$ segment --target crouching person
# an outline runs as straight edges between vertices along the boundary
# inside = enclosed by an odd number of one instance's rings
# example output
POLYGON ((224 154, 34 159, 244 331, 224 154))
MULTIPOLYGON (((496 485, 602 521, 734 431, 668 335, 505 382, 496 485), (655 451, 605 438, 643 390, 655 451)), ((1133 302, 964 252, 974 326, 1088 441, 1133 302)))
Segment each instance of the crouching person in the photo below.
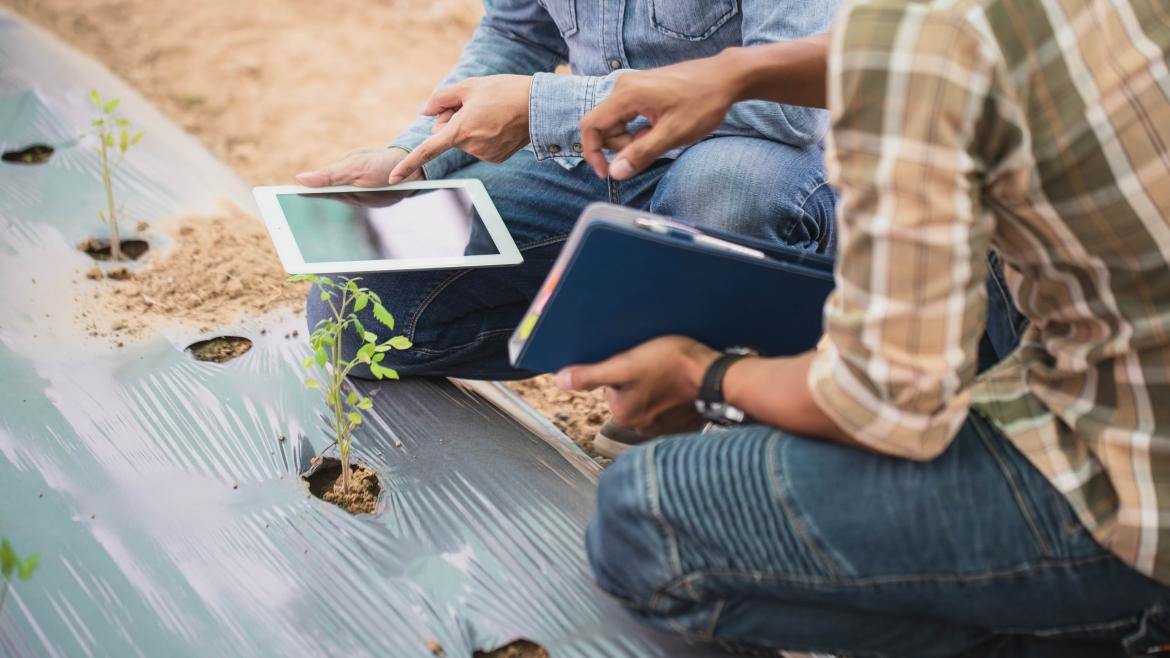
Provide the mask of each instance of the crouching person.
MULTIPOLYGON (((643 621, 664 630, 737 644, 858 656, 1125 656, 1170 652, 1170 216, 1170 17, 1156 1, 1061 3, 1025 0, 846 4, 830 41, 828 97, 833 120, 827 163, 841 194, 837 287, 825 308, 826 337, 817 351, 787 358, 721 355, 687 338, 663 337, 599 364, 569 367, 557 375, 567 389, 606 387, 616 419, 647 433, 699 420, 693 402, 723 402, 743 411, 755 424, 658 440, 633 448, 604 473, 586 543, 597 581, 643 621), (976 377, 976 352, 985 324, 987 253, 993 246, 1004 262, 1012 297, 1029 322, 1017 348, 998 365, 976 377)), ((672 134, 688 135, 712 96, 662 79, 647 103, 659 103, 656 126, 637 140, 668 147, 672 134)), ((759 92, 777 50, 767 46, 717 56, 722 84, 749 95, 779 94, 780 79, 759 92)), ((608 139, 621 131, 616 120, 590 132, 608 139)), ((618 93, 597 109, 634 103, 618 93)))

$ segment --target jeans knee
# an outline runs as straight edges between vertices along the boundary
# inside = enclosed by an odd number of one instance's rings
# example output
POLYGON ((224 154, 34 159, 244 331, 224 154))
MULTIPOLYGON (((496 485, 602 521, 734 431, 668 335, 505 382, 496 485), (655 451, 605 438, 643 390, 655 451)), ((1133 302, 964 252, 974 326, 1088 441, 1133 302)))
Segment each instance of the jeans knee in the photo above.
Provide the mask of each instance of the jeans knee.
POLYGON ((671 557, 676 551, 672 548, 663 519, 657 512, 657 494, 653 463, 653 445, 636 447, 611 464, 600 479, 597 496, 597 510, 586 531, 586 545, 589 562, 599 587, 633 608, 646 612, 653 612, 657 593, 677 576, 676 561, 671 557))
POLYGON ((822 148, 818 145, 800 148, 760 139, 723 137, 711 139, 691 147, 672 165, 661 181, 651 202, 651 211, 681 219, 700 226, 823 252, 830 252, 834 236, 835 195, 824 174, 822 148))

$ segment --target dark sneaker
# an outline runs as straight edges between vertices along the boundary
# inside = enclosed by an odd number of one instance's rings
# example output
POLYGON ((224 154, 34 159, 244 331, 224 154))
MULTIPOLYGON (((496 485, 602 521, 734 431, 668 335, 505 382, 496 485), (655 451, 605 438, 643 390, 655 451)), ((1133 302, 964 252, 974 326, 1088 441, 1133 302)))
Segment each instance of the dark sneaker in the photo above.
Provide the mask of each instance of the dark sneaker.
POLYGON ((603 457, 615 459, 634 445, 649 440, 648 437, 643 437, 633 429, 621 426, 609 419, 593 438, 594 449, 603 457))

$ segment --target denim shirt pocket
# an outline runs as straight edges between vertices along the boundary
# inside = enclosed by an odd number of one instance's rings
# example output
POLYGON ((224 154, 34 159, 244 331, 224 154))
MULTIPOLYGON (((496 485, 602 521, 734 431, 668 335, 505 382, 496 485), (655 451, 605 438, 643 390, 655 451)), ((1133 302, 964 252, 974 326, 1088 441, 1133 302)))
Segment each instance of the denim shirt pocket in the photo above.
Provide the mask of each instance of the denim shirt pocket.
POLYGON ((557 26, 562 37, 567 38, 572 36, 578 32, 577 14, 576 9, 577 0, 537 0, 538 4, 549 14, 557 26))
POLYGON ((737 0, 649 0, 650 18, 655 29, 671 37, 691 41, 705 40, 739 12, 737 0))

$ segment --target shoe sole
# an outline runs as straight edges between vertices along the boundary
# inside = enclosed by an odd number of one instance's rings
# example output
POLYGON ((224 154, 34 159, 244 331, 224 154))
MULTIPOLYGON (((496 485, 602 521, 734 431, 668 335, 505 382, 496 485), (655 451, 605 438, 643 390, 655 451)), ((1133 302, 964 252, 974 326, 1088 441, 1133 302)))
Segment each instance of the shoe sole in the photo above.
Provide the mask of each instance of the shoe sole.
POLYGON ((598 433, 593 439, 593 446, 596 452, 600 455, 611 459, 615 459, 632 447, 630 444, 612 440, 598 433))

